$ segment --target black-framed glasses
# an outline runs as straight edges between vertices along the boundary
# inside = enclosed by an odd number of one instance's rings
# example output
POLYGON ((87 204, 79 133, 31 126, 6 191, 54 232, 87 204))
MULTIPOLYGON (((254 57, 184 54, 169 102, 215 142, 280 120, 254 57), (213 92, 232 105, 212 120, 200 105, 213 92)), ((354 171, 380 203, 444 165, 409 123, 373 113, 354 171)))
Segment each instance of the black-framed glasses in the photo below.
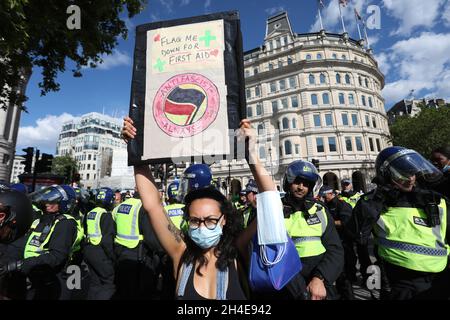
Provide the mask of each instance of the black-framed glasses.
POLYGON ((208 217, 204 219, 194 218, 196 217, 188 218, 187 220, 189 227, 194 230, 199 228, 201 225, 203 223, 207 229, 212 230, 216 227, 223 215, 223 212, 219 218, 214 218, 208 217))

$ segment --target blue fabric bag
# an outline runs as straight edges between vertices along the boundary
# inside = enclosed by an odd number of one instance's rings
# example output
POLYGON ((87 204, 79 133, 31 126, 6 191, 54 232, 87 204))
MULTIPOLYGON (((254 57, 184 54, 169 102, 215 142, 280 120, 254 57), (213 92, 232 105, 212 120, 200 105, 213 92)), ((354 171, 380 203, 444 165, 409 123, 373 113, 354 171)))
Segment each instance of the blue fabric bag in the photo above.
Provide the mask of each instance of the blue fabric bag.
POLYGON ((249 282, 252 289, 257 292, 264 292, 276 290, 280 290, 298 273, 302 270, 302 265, 297 251, 295 245, 290 237, 288 235, 287 238, 288 242, 279 244, 259 245, 258 242, 257 235, 255 235, 252 242, 252 249, 249 274, 249 282))

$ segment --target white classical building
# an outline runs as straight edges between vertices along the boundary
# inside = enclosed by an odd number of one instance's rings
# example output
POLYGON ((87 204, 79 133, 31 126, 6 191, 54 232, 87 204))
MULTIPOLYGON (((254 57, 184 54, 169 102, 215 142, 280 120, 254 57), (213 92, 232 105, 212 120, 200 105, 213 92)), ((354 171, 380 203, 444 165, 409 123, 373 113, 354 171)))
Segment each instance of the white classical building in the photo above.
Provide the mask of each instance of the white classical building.
MULTIPOLYGON (((247 116, 258 131, 260 138, 267 141, 259 146, 259 153, 279 186, 286 168, 294 160, 319 160, 319 171, 325 183, 338 189, 340 180, 346 178, 353 179, 355 189, 365 190, 374 176, 374 162, 379 151, 389 145, 389 132, 383 97, 380 93, 384 86, 384 78, 371 51, 364 48, 362 40, 358 41, 349 38, 347 34, 334 34, 326 32, 299 34, 293 32, 286 11, 268 18, 264 43, 259 47, 244 53, 244 63, 246 84, 247 116)), ((221 162, 212 166, 214 176, 223 180, 229 176, 233 179, 231 185, 234 194, 244 187, 251 175, 247 164, 241 161, 221 162)))
POLYGON ((18 131, 20 120, 21 111, 19 107, 11 105, 10 104, 6 110, 0 108, 0 180, 3 180, 7 182, 11 181, 11 173, 13 166, 16 143, 18 131))
MULTIPOLYGON (((115 151, 126 152, 126 144, 120 137, 120 133, 122 125, 122 120, 118 118, 114 118, 100 113, 93 112, 81 116, 81 121, 76 121, 72 120, 64 123, 57 144, 56 156, 61 156, 69 154, 73 156, 79 165, 79 170, 82 186, 87 187, 96 188, 100 186, 116 187, 103 184, 102 180, 106 177, 111 177, 114 165, 113 159, 115 151)), ((120 172, 121 177, 126 169, 126 162, 121 161, 121 165, 125 167, 120 172)))

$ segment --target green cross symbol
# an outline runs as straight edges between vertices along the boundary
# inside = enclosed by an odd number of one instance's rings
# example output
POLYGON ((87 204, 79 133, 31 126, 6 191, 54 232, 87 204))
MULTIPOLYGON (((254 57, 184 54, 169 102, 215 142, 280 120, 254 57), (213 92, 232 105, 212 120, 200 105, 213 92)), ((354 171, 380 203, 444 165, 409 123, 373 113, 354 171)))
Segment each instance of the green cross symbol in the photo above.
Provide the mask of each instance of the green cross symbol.
POLYGON ((208 30, 206 32, 205 30, 205 35, 204 37, 200 37, 199 40, 201 41, 205 41, 205 46, 208 47, 210 46, 210 41, 212 40, 216 40, 216 38, 215 36, 211 36, 211 32, 212 31, 208 30))
POLYGON ((153 65, 154 69, 158 69, 159 72, 162 72, 164 68, 164 66, 166 63, 167 62, 163 61, 159 58, 158 57, 157 62, 154 66, 153 65))

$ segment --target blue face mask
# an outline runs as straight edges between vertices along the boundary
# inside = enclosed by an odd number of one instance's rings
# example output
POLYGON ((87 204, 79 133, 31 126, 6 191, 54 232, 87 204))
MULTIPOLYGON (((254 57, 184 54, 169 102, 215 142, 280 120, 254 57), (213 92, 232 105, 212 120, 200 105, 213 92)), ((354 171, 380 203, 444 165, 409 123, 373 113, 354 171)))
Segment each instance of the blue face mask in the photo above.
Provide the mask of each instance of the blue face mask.
POLYGON ((448 171, 450 171, 450 165, 446 165, 446 167, 445 165, 442 171, 444 173, 448 171))
POLYGON ((211 248, 219 243, 222 233, 222 226, 218 223, 215 228, 211 230, 204 227, 200 227, 196 229, 189 228, 188 233, 189 236, 197 245, 203 249, 211 248))

